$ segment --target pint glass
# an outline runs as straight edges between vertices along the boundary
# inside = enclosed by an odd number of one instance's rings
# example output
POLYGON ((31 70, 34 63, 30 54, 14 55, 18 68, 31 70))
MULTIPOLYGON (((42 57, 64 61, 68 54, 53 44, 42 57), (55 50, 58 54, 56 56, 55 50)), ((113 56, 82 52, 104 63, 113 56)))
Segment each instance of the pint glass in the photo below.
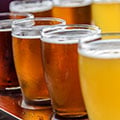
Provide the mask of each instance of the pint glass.
POLYGON ((91 24, 91 0, 52 0, 54 1, 53 14, 54 17, 58 17, 63 19, 66 20, 67 25, 68 24, 91 24))
POLYGON ((0 93, 4 92, 3 91, 7 92, 5 91, 15 90, 19 89, 19 86, 17 77, 15 69, 13 60, 12 45, 11 28, 12 23, 15 19, 26 18, 33 17, 32 15, 28 14, 21 14, 5 13, 0 13, 0 93))
POLYGON ((120 1, 118 0, 93 0, 92 7, 92 17, 93 23, 101 28, 102 32, 120 32, 120 16, 119 12, 120 6, 120 1))
MULTIPOLYGON (((55 112, 57 114, 64 117, 80 117, 86 115, 86 111, 81 91, 81 88, 79 83, 78 64, 78 54, 77 50, 78 42, 81 36, 86 35, 88 30, 90 29, 94 29, 94 26, 82 25, 74 25, 64 26, 63 24, 63 26, 47 28, 43 29, 42 34, 42 47, 43 63, 45 72, 45 76, 49 92, 51 97, 53 109, 55 112)), ((97 29, 96 26, 95 29, 97 29)))
POLYGON ((33 14, 35 17, 52 17, 52 12, 53 4, 51 0, 15 0, 17 1, 12 1, 10 4, 9 8, 11 12, 16 13, 25 13, 25 12, 33 14))
POLYGON ((22 20, 24 21, 21 20, 13 22, 12 28, 13 46, 13 53, 16 70, 21 88, 23 95, 23 99, 21 103, 21 107, 29 109, 39 109, 47 107, 50 105, 50 100, 48 92, 45 81, 44 74, 43 66, 42 61, 41 54, 41 48, 40 31, 45 27, 57 25, 61 24, 65 24, 65 21, 61 19, 49 17, 50 18, 42 18, 38 17, 33 20, 32 19, 22 20))
POLYGON ((120 104, 120 98, 119 94, 120 84, 120 39, 120 33, 105 33, 100 36, 91 34, 88 38, 83 38, 82 42, 80 42, 78 51, 79 53, 79 64, 81 79, 81 84, 84 98, 89 117, 90 120, 112 120, 114 119, 119 120, 120 118, 119 112, 120 104), (95 41, 95 38, 101 38, 102 40, 98 39, 100 40, 95 41))

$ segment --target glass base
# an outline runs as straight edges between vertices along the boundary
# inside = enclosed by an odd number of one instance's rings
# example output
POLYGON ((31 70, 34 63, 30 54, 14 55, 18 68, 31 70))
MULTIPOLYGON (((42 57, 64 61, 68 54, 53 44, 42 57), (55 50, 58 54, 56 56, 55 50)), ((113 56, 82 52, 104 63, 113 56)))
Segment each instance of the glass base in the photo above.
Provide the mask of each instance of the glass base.
POLYGON ((72 111, 71 112, 69 111, 62 111, 54 110, 54 113, 53 118, 58 118, 56 119, 63 118, 67 118, 65 119, 70 118, 70 119, 75 118, 82 118, 80 119, 87 117, 87 112, 86 111, 80 112, 75 111, 77 112, 73 111, 75 112, 72 111))
POLYGON ((70 116, 62 116, 55 113, 54 112, 51 118, 51 120, 68 120, 66 119, 70 120, 74 120, 72 119, 77 120, 83 120, 88 119, 88 117, 87 113, 83 115, 78 116, 80 115, 70 116))
POLYGON ((50 99, 46 99, 38 101, 31 101, 27 102, 29 101, 26 102, 23 98, 19 103, 20 106, 25 109, 35 110, 44 109, 49 109, 47 108, 51 107, 51 100, 50 99))
POLYGON ((20 89, 20 86, 16 87, 5 88, 5 90, 10 91, 8 90, 12 91, 20 89))
POLYGON ((2 89, 4 88, 1 89, 0 87, 0 94, 4 95, 7 94, 8 94, 21 93, 21 89, 19 85, 18 87, 14 87, 6 88, 2 89))

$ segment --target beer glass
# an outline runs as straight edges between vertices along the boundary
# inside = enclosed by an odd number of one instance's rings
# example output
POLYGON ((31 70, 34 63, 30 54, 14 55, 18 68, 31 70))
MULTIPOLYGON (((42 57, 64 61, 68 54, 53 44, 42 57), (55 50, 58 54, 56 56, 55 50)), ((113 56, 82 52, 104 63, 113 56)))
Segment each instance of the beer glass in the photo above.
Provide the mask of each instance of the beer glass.
POLYGON ((14 21, 12 27, 13 28, 12 30, 13 44, 12 42, 13 48, 13 53, 16 70, 21 88, 23 96, 22 102, 20 103, 21 105, 21 107, 29 109, 39 109, 47 107, 50 105, 50 99, 46 85, 44 76, 43 63, 42 65, 41 50, 40 31, 45 27, 63 24, 65 24, 65 21, 61 19, 57 18, 49 17, 50 18, 42 17, 44 18, 37 17, 35 17, 37 18, 24 20, 14 21))
POLYGON ((82 36, 86 35, 89 30, 93 29, 97 30, 98 28, 94 26, 84 25, 80 24, 82 25, 62 25, 58 27, 44 28, 42 31, 41 37, 42 41, 42 55, 44 68, 45 72, 45 76, 49 92, 51 97, 53 110, 57 114, 64 117, 80 117, 86 115, 86 111, 81 91, 81 88, 79 83, 78 64, 78 53, 77 51, 78 41, 81 37, 82 36))
POLYGON ((0 13, 0 93, 6 92, 9 91, 13 90, 12 91, 20 89, 18 82, 18 81, 15 69, 13 60, 12 45, 11 28, 11 26, 12 22, 16 19, 24 18, 28 18, 33 17, 33 15, 27 14, 21 14, 5 13, 0 13))
POLYGON ((56 17, 62 18, 62 19, 66 20, 66 23, 69 24, 91 24, 91 2, 92 4, 91 0, 53 0, 54 4, 53 11, 53 16, 56 17))
POLYGON ((19 13, 23 13, 25 12, 33 14, 35 17, 52 17, 52 12, 53 4, 51 0, 18 0, 10 2, 10 4, 9 8, 11 12, 19 13))
POLYGON ((101 35, 89 34, 88 38, 83 38, 82 42, 80 42, 78 51, 79 53, 79 66, 80 70, 79 72, 81 76, 81 84, 84 98, 87 110, 89 117, 90 120, 112 120, 114 119, 119 120, 120 118, 119 112, 120 104, 120 98, 119 94, 120 84, 120 66, 119 68, 120 62, 120 33, 104 33, 101 35), (95 41, 96 38, 101 38, 99 39, 95 41))
POLYGON ((93 0, 92 7, 92 17, 93 23, 101 28, 102 32, 120 32, 120 13, 119 15, 120 1, 118 0, 103 0, 105 1, 101 0, 93 0))

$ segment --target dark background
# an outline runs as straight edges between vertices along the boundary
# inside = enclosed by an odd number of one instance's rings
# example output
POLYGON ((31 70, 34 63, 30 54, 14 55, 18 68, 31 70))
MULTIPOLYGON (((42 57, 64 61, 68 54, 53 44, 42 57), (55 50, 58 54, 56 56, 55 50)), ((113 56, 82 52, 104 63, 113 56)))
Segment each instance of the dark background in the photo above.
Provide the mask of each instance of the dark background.
POLYGON ((0 0, 0 12, 9 12, 9 3, 14 0, 0 0))

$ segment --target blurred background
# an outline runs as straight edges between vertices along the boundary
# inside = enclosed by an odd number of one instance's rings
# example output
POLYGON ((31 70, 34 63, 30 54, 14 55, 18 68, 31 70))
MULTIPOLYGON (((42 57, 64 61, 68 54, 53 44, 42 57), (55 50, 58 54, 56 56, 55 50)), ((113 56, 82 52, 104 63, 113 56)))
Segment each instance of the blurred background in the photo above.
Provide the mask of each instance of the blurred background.
POLYGON ((14 0, 0 0, 0 12, 8 12, 9 10, 9 3, 14 0))

